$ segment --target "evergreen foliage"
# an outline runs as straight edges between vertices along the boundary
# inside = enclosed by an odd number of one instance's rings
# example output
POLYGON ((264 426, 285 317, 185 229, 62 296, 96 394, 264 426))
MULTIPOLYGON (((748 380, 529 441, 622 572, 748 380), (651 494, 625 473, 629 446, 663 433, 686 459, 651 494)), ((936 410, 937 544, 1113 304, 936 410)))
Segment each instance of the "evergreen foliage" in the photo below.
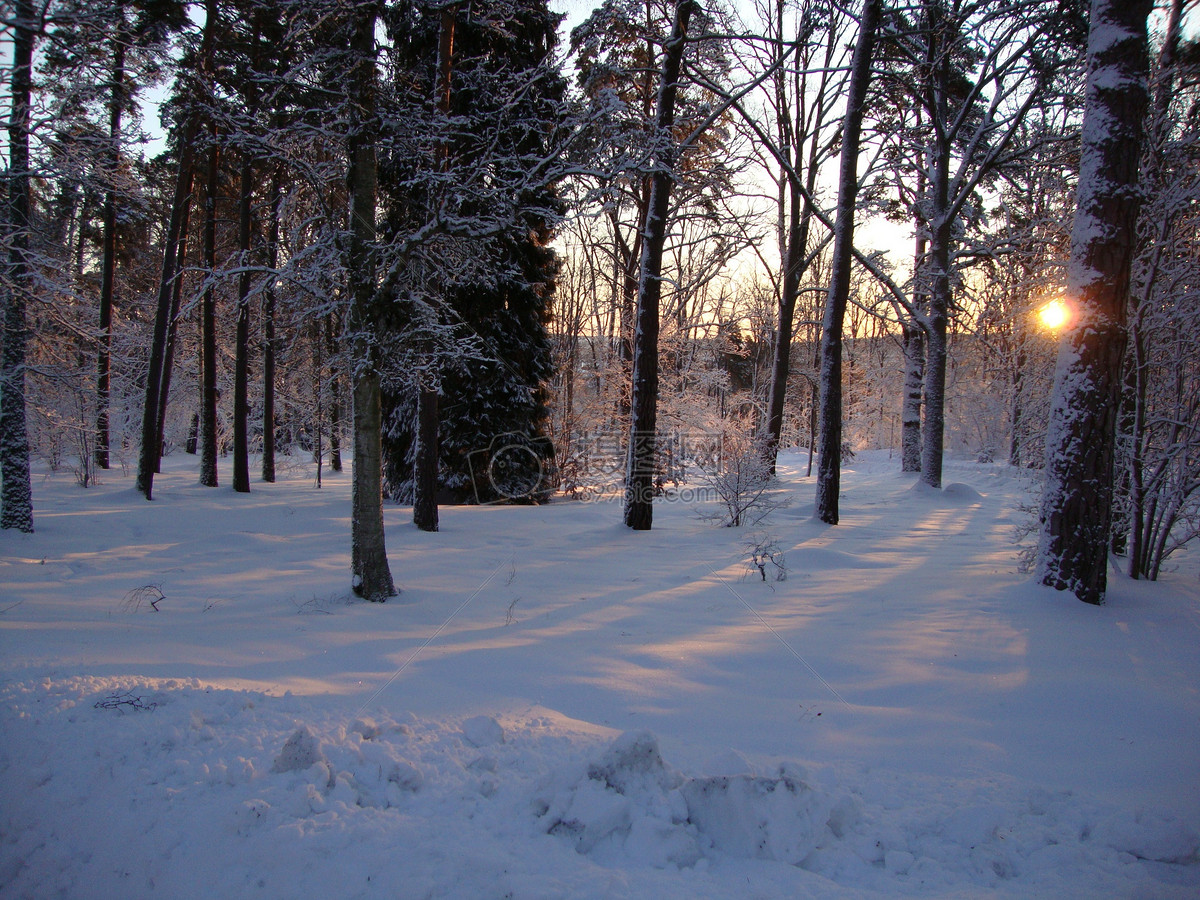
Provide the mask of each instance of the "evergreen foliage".
MULTIPOLYGON (((389 372, 384 449, 386 489, 397 499, 411 499, 417 374, 430 366, 440 390, 441 429, 439 437, 440 485, 444 498, 456 501, 539 500, 556 487, 553 449, 546 436, 552 359, 547 325, 560 262, 550 243, 563 206, 554 187, 537 181, 511 198, 510 222, 486 236, 460 240, 454 250, 476 260, 487 258, 487 268, 466 263, 453 283, 445 274, 423 285, 411 284, 392 315, 392 328, 418 338, 407 345, 440 344, 423 358, 402 360, 389 372), (448 346, 435 335, 451 335, 448 346)), ((531 168, 547 157, 555 126, 561 121, 566 84, 552 61, 558 17, 540 0, 515 5, 477 4, 457 15, 444 172, 430 173, 431 159, 395 154, 381 165, 381 187, 389 207, 384 227, 398 233, 439 207, 462 178, 479 179, 482 166, 490 183, 524 185, 530 182, 531 168)), ((391 28, 404 30, 405 40, 397 40, 397 65, 405 72, 423 74, 417 88, 432 100, 437 50, 437 22, 431 11, 410 7, 407 15, 393 15, 391 28)), ((486 194, 475 200, 458 198, 457 216, 485 218, 498 215, 486 194)))

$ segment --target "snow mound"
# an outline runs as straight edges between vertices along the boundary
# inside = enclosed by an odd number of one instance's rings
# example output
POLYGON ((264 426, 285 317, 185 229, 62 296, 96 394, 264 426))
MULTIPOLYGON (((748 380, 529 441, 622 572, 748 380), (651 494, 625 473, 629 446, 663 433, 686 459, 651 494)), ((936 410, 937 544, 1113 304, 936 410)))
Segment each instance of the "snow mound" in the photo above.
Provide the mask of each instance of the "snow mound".
POLYGON ((301 726, 286 741, 281 752, 274 761, 271 772, 280 773, 305 770, 320 762, 324 762, 316 739, 306 726, 301 726))
POLYGON ((958 482, 945 485, 942 492, 944 497, 958 501, 967 504, 977 503, 983 501, 983 495, 973 487, 964 483, 958 482))
POLYGON ((503 728, 496 719, 489 716, 476 716, 463 722, 463 735, 467 742, 478 748, 482 748, 504 743, 505 739, 505 733, 503 728))
POLYGON ((940 488, 933 487, 919 480, 913 484, 908 493, 919 498, 931 500, 936 500, 948 505, 958 505, 967 506, 981 503, 984 497, 979 491, 967 484, 959 482, 949 483, 940 488))
POLYGON ((689 820, 715 849, 732 856, 772 860, 798 865, 816 848, 824 833, 829 811, 812 788, 803 782, 781 773, 779 777, 759 777, 747 775, 719 776, 691 779, 682 785, 680 791, 687 805, 689 820))
POLYGON ((775 778, 745 774, 686 777, 664 764, 655 736, 644 731, 623 734, 587 767, 584 775, 558 791, 545 806, 540 820, 547 833, 568 838, 579 853, 592 856, 602 863, 621 858, 659 867, 690 867, 709 856, 770 860, 799 865, 829 833, 830 806, 824 797, 791 772, 781 771, 775 778))
POLYGON ((1200 840, 1196 833, 1174 816, 1155 816, 1139 812, 1133 815, 1125 813, 1111 815, 1096 825, 1090 836, 1094 842, 1138 859, 1178 865, 1188 865, 1200 862, 1200 840))
POLYGON ((659 868, 692 866, 702 857, 695 830, 688 825, 686 803, 677 789, 683 778, 664 764, 655 736, 645 731, 622 734, 586 770, 542 804, 541 825, 547 833, 568 838, 580 854, 594 854, 599 861, 611 863, 624 857, 659 868))

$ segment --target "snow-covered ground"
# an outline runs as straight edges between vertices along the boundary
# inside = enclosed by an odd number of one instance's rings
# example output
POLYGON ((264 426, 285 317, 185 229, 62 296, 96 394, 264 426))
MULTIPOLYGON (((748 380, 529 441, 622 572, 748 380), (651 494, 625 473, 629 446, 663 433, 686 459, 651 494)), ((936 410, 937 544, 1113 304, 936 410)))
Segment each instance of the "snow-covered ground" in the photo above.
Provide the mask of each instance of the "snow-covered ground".
POLYGON ((793 501, 756 530, 721 528, 700 520, 697 503, 660 502, 651 533, 628 532, 615 502, 558 502, 541 507, 442 508, 440 534, 417 533, 405 508, 388 507, 388 547, 401 596, 382 606, 348 598, 349 476, 328 474, 320 491, 302 466, 247 495, 197 486, 191 457, 172 457, 147 504, 119 471, 83 491, 68 471, 35 479, 36 534, 0 533, 0 896, 6 898, 634 898, 959 897, 1195 898, 1200 892, 1200 593, 1196 557, 1182 557, 1156 585, 1113 577, 1108 605, 1097 609, 1035 585, 1018 571, 1013 535, 1034 485, 1005 466, 948 465, 946 491, 918 490, 887 456, 866 455, 844 474, 843 524, 831 528, 811 520, 813 487, 799 458, 785 458, 781 491, 793 501), (785 554, 786 580, 763 579, 748 563, 753 542, 773 539, 785 554))

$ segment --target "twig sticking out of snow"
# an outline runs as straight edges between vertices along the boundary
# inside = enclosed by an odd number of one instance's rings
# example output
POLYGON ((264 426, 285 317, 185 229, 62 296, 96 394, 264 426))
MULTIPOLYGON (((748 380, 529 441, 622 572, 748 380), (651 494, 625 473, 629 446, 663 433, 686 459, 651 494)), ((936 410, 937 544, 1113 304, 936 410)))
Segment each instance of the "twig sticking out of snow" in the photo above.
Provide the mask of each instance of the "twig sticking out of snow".
POLYGON ((143 603, 148 604, 154 612, 159 612, 158 603, 165 599, 159 585, 153 584, 147 584, 129 591, 125 596, 121 605, 122 610, 128 612, 135 612, 139 611, 143 603))
POLYGON ((123 711, 125 707, 138 711, 150 711, 156 708, 157 703, 153 701, 146 702, 139 696, 135 696, 130 690, 123 693, 115 692, 104 699, 96 702, 93 707, 97 709, 119 710, 123 711))

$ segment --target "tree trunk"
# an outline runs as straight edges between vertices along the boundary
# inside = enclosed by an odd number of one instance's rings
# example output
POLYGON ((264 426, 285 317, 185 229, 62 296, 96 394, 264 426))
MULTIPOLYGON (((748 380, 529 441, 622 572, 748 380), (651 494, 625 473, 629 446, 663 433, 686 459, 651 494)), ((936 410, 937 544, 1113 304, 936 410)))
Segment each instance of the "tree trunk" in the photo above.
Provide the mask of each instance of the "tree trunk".
MULTIPOLYGON (((916 234, 913 267, 912 309, 902 316, 902 345, 905 368, 901 416, 901 439, 902 473, 919 473, 921 469, 921 435, 926 355, 925 323, 921 320, 928 308, 928 289, 924 282, 928 264, 926 257, 928 246, 925 222, 918 215, 913 222, 916 234)), ((916 196, 923 196, 927 188, 926 170, 922 169, 917 174, 916 196)))
POLYGON ((9 246, 4 340, 0 366, 0 527, 29 533, 33 531, 32 496, 26 414, 25 372, 27 336, 26 306, 32 271, 28 258, 30 214, 30 105, 32 86, 32 61, 36 26, 35 11, 31 0, 18 0, 15 6, 12 35, 13 55, 9 133, 8 209, 7 224, 9 246))
POLYGON ((871 62, 880 14, 880 0, 864 0, 860 29, 853 55, 841 152, 838 197, 831 273, 822 326, 821 359, 820 446, 815 516, 828 525, 839 522, 839 500, 842 433, 842 330, 850 289, 856 202, 858 187, 857 169, 863 113, 871 72, 871 62))
POLYGON ((1024 389, 1025 369, 1027 362, 1027 355, 1024 348, 1024 337, 1017 336, 1019 344, 1016 353, 1015 365, 1012 370, 1010 380, 1011 401, 1010 406, 1010 438, 1009 465, 1017 467, 1023 464, 1024 445, 1022 432, 1025 427, 1022 394, 1024 389))
POLYGON ((916 473, 920 471, 921 451, 921 416, 925 359, 924 330, 916 322, 903 322, 902 327, 902 340, 904 363, 904 390, 901 415, 902 470, 906 473, 916 473))
POLYGON ((801 216, 800 207, 802 200, 795 176, 789 175, 790 198, 787 246, 779 306, 768 403, 764 450, 769 473, 774 476, 782 434, 787 388, 790 371, 791 347, 794 331, 794 319, 807 240, 807 227, 801 216))
MULTIPOLYGON (((417 388, 416 409, 417 426, 414 453, 413 492, 413 522, 421 531, 436 532, 439 526, 437 496, 439 477, 439 429, 438 362, 430 349, 428 363, 430 370, 422 374, 417 388)), ((440 25, 437 65, 436 103, 443 116, 449 116, 451 109, 451 94, 457 5, 449 5, 442 10, 440 25)), ((438 168, 444 172, 449 168, 449 145, 444 143, 439 148, 438 168)))
POLYGON ((369 600, 382 602, 396 593, 385 550, 382 492, 381 415, 380 379, 374 354, 375 304, 377 166, 374 139, 376 56, 374 33, 376 18, 373 8, 358 12, 352 25, 351 50, 355 53, 350 74, 350 105, 352 124, 348 140, 349 237, 346 261, 351 296, 350 327, 354 342, 353 374, 354 464, 352 484, 351 557, 353 592, 369 600))
MULTIPOLYGON (((95 463, 98 468, 108 470, 110 463, 110 424, 109 420, 112 323, 116 259, 116 189, 110 185, 106 190, 102 215, 102 256, 99 307, 99 338, 97 356, 97 398, 95 463)), ((109 107, 109 139, 111 146, 109 155, 110 177, 115 178, 120 158, 120 141, 124 100, 125 62, 127 38, 123 0, 116 0, 114 5, 118 25, 112 41, 112 62, 109 107)))
POLYGON ((1047 437, 1046 480, 1041 509, 1038 572, 1040 582, 1094 604, 1103 603, 1107 583, 1107 563, 1112 513, 1115 428, 1121 390, 1127 304, 1140 198, 1137 190, 1139 153, 1148 101, 1147 17, 1153 4, 1148 0, 1092 0, 1081 163, 1068 273, 1068 293, 1078 307, 1074 326, 1061 340, 1047 437))
POLYGON ((632 402, 624 517, 625 524, 636 531, 651 529, 655 486, 655 447, 658 383, 658 344, 663 255, 666 237, 671 186, 674 178, 675 150, 671 131, 689 20, 697 5, 693 0, 677 0, 673 28, 665 48, 660 80, 654 137, 661 142, 660 156, 652 180, 643 231, 638 303, 636 313, 632 386, 632 402))
POLYGON ((192 192, 192 150, 197 131, 194 122, 189 122, 180 137, 178 169, 167 233, 165 237, 149 368, 146 380, 139 461, 136 488, 148 500, 152 499, 153 476, 156 470, 160 449, 160 400, 163 388, 167 340, 175 283, 180 274, 177 257, 183 225, 192 192))
POLYGON ((437 387, 423 384, 418 388, 417 407, 417 423, 414 474, 413 521, 418 528, 427 532, 437 532, 439 525, 437 495, 438 486, 439 422, 439 393, 437 387))
POLYGON ((921 428, 921 482, 940 489, 942 476, 945 414, 945 386, 948 357, 947 337, 951 307, 951 258, 954 216, 951 210, 950 193, 951 139, 946 129, 950 118, 949 103, 953 74, 950 41, 944 20, 945 12, 937 2, 929 5, 930 29, 928 52, 929 80, 926 85, 933 128, 926 192, 928 211, 929 242, 927 255, 918 262, 918 290, 924 292, 928 305, 925 321, 924 416, 921 428))
POLYGON ((217 127, 212 126, 209 131, 210 138, 203 232, 202 266, 206 280, 201 302, 201 361, 202 383, 201 390, 200 485, 212 487, 218 486, 217 457, 217 377, 216 304, 215 283, 216 261, 216 200, 219 189, 219 170, 220 156, 217 127))
MULTIPOLYGON (((951 302, 950 260, 951 254, 951 222, 939 213, 932 231, 929 253, 931 278, 925 356, 924 411, 921 434, 921 482, 932 487, 941 488, 945 421, 945 388, 948 363, 948 337, 951 302)), ((948 175, 940 162, 935 165, 935 172, 946 177, 940 179, 936 173, 933 191, 935 209, 945 210, 947 206, 945 189, 948 183, 948 175)))
MULTIPOLYGON (((170 312, 167 325, 157 417, 156 438, 155 474, 160 473, 165 439, 165 427, 170 388, 173 375, 182 297, 185 282, 184 273, 187 248, 191 205, 189 201, 184 207, 177 244, 175 268, 177 272, 171 292, 170 312)), ((188 452, 194 455, 197 447, 193 444, 188 452)))
POLYGON ((252 230, 253 163, 247 153, 243 159, 240 181, 239 200, 239 243, 242 271, 239 276, 235 345, 235 372, 233 426, 233 488, 235 492, 250 492, 249 463, 249 424, 248 383, 249 353, 249 297, 253 279, 249 270, 252 230))
MULTIPOLYGON (((275 400, 276 360, 276 309, 275 278, 271 275, 264 289, 262 305, 263 329, 263 403, 262 415, 263 449, 261 465, 261 480, 269 484, 276 480, 275 400)), ((282 199, 281 168, 277 165, 272 173, 270 214, 267 243, 268 267, 273 273, 277 268, 279 259, 280 206, 282 199)))
POLYGON ((340 380, 337 366, 335 362, 337 353, 336 313, 332 310, 325 320, 326 353, 330 368, 329 380, 330 390, 329 432, 330 452, 330 469, 334 472, 341 472, 343 467, 341 453, 341 403, 340 380))

